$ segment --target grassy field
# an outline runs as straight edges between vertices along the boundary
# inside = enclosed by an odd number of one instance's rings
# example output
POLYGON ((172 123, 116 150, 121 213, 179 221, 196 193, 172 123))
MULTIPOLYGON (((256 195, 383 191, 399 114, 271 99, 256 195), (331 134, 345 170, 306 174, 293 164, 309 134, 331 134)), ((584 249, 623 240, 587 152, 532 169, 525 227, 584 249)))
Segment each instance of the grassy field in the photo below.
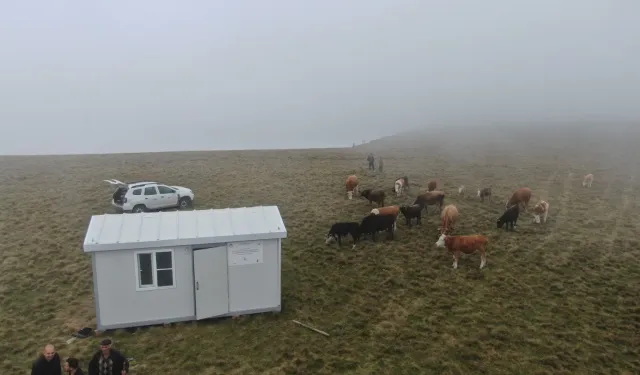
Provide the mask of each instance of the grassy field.
MULTIPOLYGON (((197 209, 278 204, 290 235, 283 243, 283 312, 221 320, 109 333, 118 349, 135 358, 133 374, 640 374, 640 293, 638 185, 638 154, 629 135, 606 139, 581 132, 576 138, 569 132, 486 131, 482 132, 440 133, 385 139, 352 149, 175 153, 42 157, 0 157, 0 236, 0 374, 28 373, 26 369, 44 344, 54 342, 62 356, 78 356, 85 367, 99 340, 95 337, 64 344, 76 329, 95 324, 90 258, 82 253, 82 240, 91 215, 112 212, 109 202, 113 189, 103 179, 139 180, 150 179, 194 188, 197 209), (481 233, 490 236, 486 269, 479 271, 479 255, 464 256, 456 271, 446 250, 436 249, 438 217, 431 212, 420 227, 407 228, 401 219, 395 241, 364 242, 355 249, 324 245, 324 237, 333 221, 359 220, 373 208, 363 200, 347 201, 343 181, 356 170, 362 186, 390 190, 396 177, 403 175, 426 188, 426 181, 437 177, 448 195, 445 202, 457 204, 461 214, 456 234, 481 233), (517 233, 496 230, 495 223, 510 192, 521 186, 532 187, 536 201, 545 198, 551 205, 547 224, 533 225, 531 215, 522 215, 517 233), (494 202, 482 204, 474 196, 463 198, 456 195, 460 183, 474 194, 477 186, 492 186, 494 202), (365 156, 371 150, 385 158, 385 173, 366 172, 365 156), (294 318, 330 333, 328 338, 291 323, 294 318), (582 175, 590 172, 596 174, 592 189, 581 187, 582 175)), ((406 197, 388 199, 388 204, 409 203, 420 189, 415 186, 406 197)))

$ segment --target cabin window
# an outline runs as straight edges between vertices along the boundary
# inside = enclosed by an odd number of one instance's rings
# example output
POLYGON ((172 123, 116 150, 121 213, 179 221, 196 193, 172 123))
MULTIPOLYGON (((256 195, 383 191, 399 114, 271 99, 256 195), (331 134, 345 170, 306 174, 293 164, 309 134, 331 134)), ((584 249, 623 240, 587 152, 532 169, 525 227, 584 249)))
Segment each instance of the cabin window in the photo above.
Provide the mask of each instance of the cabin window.
POLYGON ((144 251, 136 252, 135 260, 137 273, 136 277, 137 283, 137 290, 150 290, 175 287, 175 281, 174 272, 175 266, 173 250, 158 250, 154 251, 144 251))
POLYGON ((133 190, 132 194, 137 196, 140 195, 141 195, 142 191, 141 189, 137 189, 133 190))

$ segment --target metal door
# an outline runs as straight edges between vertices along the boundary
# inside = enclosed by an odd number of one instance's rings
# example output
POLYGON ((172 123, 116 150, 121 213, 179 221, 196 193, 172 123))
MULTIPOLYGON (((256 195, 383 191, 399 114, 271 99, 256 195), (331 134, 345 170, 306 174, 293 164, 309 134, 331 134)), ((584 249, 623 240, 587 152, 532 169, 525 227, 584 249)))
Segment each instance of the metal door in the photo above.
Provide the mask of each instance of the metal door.
POLYGON ((227 254, 226 247, 215 247, 213 248, 199 249, 193 251, 196 307, 196 319, 204 319, 227 314, 229 310, 228 275, 227 254))

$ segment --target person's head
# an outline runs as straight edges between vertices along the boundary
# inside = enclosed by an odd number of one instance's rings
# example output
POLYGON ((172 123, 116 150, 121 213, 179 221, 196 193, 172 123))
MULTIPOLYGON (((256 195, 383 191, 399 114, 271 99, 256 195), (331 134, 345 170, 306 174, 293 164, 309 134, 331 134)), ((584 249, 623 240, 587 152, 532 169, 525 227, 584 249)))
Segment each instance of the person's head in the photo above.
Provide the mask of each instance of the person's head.
POLYGON ((100 342, 100 348, 101 352, 105 355, 107 355, 110 353, 112 342, 110 339, 105 339, 100 342))
POLYGON ((73 357, 69 358, 68 358, 64 364, 64 370, 68 372, 71 371, 77 370, 79 363, 79 361, 75 358, 71 358, 73 357))
POLYGON ((44 358, 48 361, 51 361, 54 357, 56 353, 55 351, 55 347, 51 344, 47 344, 44 348, 43 350, 43 354, 44 358))

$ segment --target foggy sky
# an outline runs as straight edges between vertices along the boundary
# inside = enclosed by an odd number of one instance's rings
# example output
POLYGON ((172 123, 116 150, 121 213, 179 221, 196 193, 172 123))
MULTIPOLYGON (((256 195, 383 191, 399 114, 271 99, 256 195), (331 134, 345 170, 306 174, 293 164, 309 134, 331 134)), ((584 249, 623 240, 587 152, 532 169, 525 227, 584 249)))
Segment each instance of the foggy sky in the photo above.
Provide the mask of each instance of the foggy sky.
POLYGON ((404 130, 438 123, 498 121, 550 118, 640 118, 640 2, 632 0, 457 0, 351 0, 286 0, 182 1, 154 0, 64 1, 4 1, 0 8, 0 154, 92 153, 208 149, 285 148, 347 146, 404 130))

